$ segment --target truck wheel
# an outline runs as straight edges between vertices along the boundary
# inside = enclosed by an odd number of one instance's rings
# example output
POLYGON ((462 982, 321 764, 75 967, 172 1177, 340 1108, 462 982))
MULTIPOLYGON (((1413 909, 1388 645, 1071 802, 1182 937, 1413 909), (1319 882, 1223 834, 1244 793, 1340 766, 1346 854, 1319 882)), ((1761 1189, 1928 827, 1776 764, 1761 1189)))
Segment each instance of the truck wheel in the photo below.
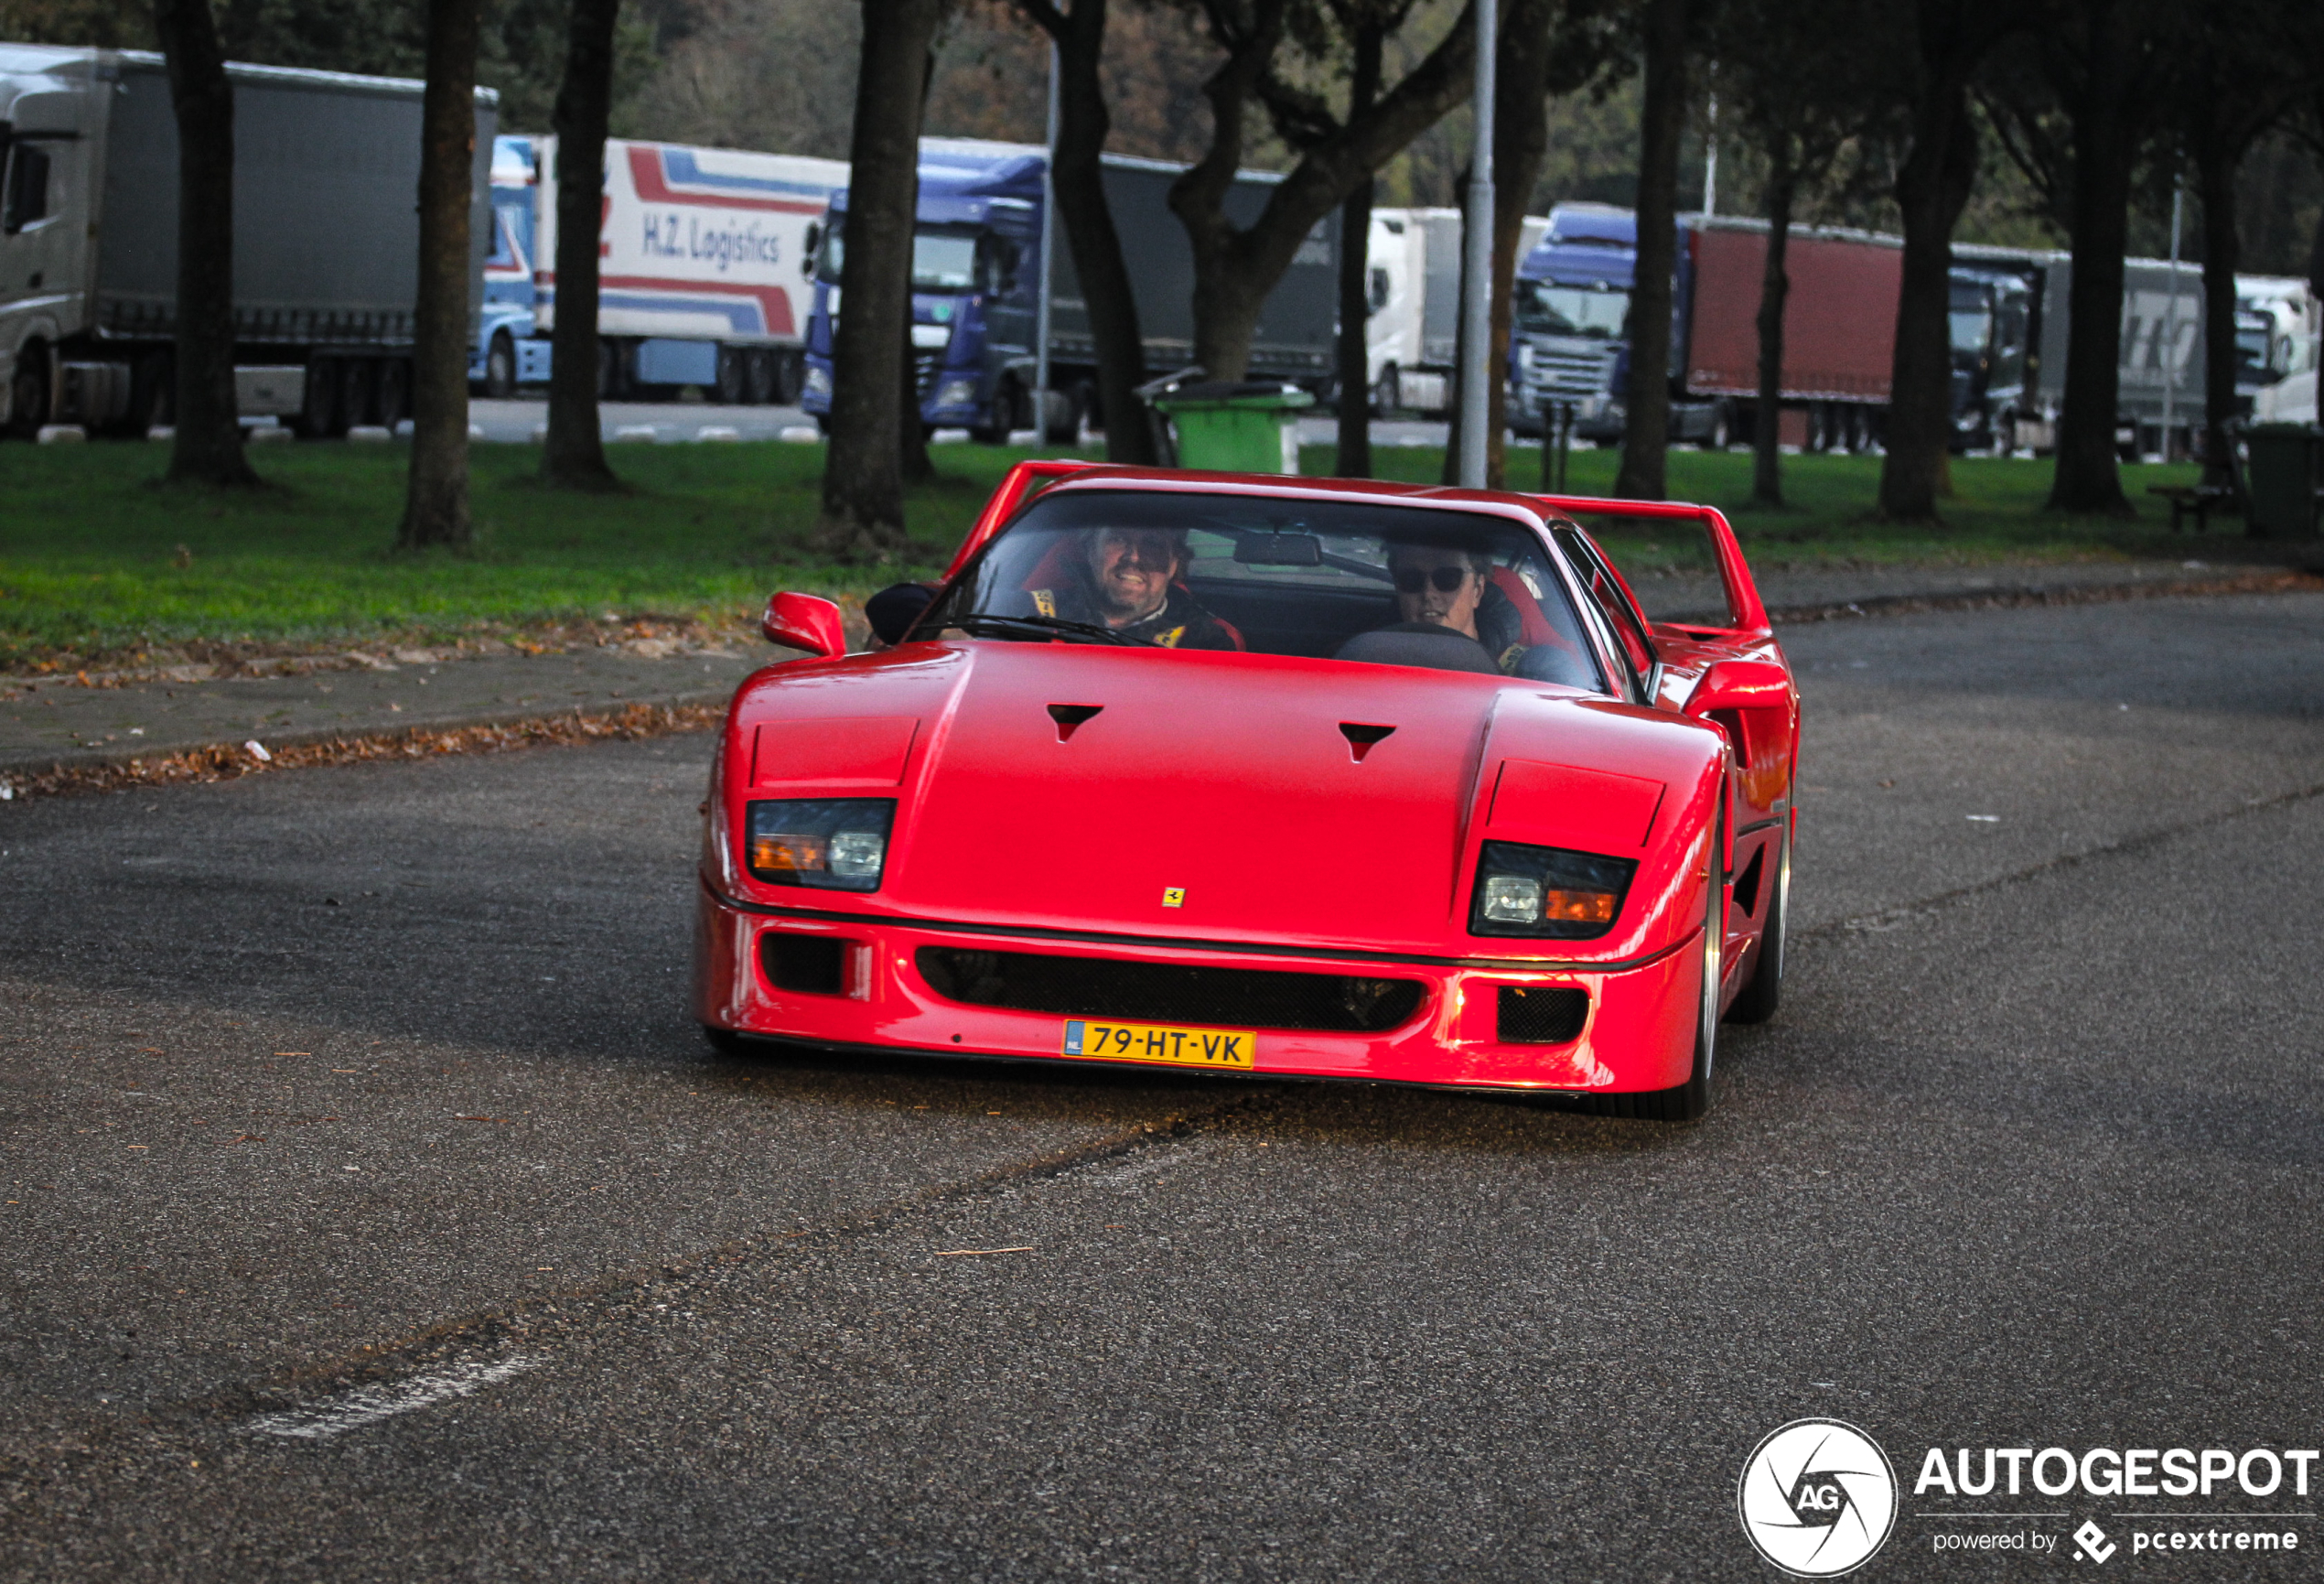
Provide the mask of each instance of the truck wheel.
POLYGON ((133 378, 131 407, 124 431, 134 437, 143 437, 154 427, 170 425, 174 417, 175 379, 173 355, 167 350, 146 354, 136 362, 133 378))
POLYGON ((31 341, 19 350, 10 388, 11 398, 9 429, 29 438, 48 420, 50 389, 48 351, 44 344, 31 341))
POLYGON ((1383 419, 1390 418, 1401 408, 1400 374, 1396 365, 1392 361, 1384 365, 1372 393, 1373 417, 1383 419))
POLYGON ((347 360, 340 383, 340 406, 332 433, 343 436, 350 427, 372 424, 375 400, 377 363, 374 360, 358 358, 347 360))
POLYGON ((769 349, 756 348, 748 350, 746 361, 745 400, 749 405, 767 405, 776 402, 780 381, 780 353, 769 349))
POLYGON ((737 405, 745 404, 748 393, 747 355, 745 350, 721 345, 716 349, 715 383, 712 393, 715 401, 721 405, 737 405))
MULTIPOLYGON (((411 379, 411 368, 408 361, 399 358, 391 358, 381 361, 378 371, 376 406, 379 423, 392 430, 409 415, 411 379)), ((510 385, 513 391, 513 378, 510 385)))
POLYGON ((1072 445, 1079 439, 1081 415, 1081 395, 1083 387, 1077 385, 1061 392, 1052 393, 1053 400, 1045 402, 1044 440, 1050 445, 1072 445))
POLYGON ((777 405, 796 406, 803 392, 805 378, 804 354, 795 350, 785 350, 773 354, 776 380, 773 400, 777 405))
POLYGON ((339 387, 343 372, 343 360, 314 356, 307 364, 302 408, 293 427, 304 438, 320 438, 333 434, 340 405, 339 387))
POLYGON ((1714 405, 1707 431, 1700 443, 1705 451, 1722 452, 1728 448, 1732 438, 1732 415, 1727 403, 1721 402, 1714 405))
POLYGON ((483 383, 483 393, 488 399, 505 400, 513 396, 517 388, 516 360, 511 338, 504 330, 494 334, 487 352, 483 383))
POLYGON ((970 437, 977 443, 995 446, 1006 445, 1013 429, 1016 405, 1013 385, 1005 382, 998 384, 980 423, 970 426, 970 437))

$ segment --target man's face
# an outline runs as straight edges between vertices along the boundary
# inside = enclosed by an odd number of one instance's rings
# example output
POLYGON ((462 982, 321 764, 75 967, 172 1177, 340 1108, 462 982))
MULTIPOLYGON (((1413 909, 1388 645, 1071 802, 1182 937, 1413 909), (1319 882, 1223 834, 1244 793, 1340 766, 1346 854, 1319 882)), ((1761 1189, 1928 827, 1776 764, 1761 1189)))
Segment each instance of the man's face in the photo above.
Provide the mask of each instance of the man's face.
POLYGON ((1475 616, 1484 586, 1465 554, 1457 550, 1414 547, 1398 549, 1391 556, 1391 569, 1396 579, 1398 606, 1404 621, 1437 624, 1475 638, 1478 634, 1475 616))
POLYGON ((1163 609, 1170 586, 1179 568, 1173 536, 1166 531, 1152 529, 1103 529, 1093 534, 1090 554, 1093 587, 1103 615, 1109 625, 1121 626, 1139 621, 1163 609))

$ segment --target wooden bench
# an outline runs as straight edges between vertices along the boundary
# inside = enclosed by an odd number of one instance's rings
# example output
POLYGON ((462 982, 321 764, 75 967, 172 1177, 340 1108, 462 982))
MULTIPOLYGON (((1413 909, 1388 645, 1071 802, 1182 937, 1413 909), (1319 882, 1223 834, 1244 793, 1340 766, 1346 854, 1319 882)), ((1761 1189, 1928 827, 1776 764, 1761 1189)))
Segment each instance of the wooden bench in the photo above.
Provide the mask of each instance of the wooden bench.
POLYGON ((2168 499, 2171 509, 2171 531, 2175 533, 2181 531, 2185 516, 2193 513, 2197 532, 2206 532, 2208 512, 2216 507, 2233 507, 2238 493, 2233 487, 2222 485, 2170 486, 2154 485, 2147 488, 2148 494, 2168 499))

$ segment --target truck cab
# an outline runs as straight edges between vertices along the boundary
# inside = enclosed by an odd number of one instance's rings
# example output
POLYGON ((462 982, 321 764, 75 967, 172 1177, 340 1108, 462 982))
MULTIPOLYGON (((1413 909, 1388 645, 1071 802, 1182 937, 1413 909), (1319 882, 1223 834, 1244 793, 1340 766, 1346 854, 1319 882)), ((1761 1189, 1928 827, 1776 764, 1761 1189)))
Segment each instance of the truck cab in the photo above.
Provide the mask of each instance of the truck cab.
POLYGON ((494 140, 490 177, 491 234, 484 267, 483 304, 478 333, 470 350, 469 380, 484 395, 500 399, 512 395, 519 384, 546 382, 550 367, 550 342, 536 337, 536 270, 543 267, 535 252, 538 176, 534 138, 505 135, 494 140))
POLYGON ((1956 453, 1997 447, 2006 454, 2017 448, 2019 418, 2032 412, 2028 383, 2037 329, 2038 282, 2018 272, 1956 266, 1951 273, 1948 319, 1952 374, 1950 448, 1956 453))
MULTIPOLYGON (((979 441, 1004 444, 1012 431, 1034 427, 1044 156, 1040 149, 970 140, 928 140, 922 144, 912 268, 910 356, 921 421, 926 429, 965 428, 979 441)), ((833 344, 842 297, 848 193, 837 192, 814 235, 806 268, 813 281, 802 406, 826 427, 831 409, 833 344)))
POLYGON ((1519 434, 1542 434, 1552 407, 1561 404, 1574 407, 1576 437, 1609 444, 1620 438, 1624 414, 1619 393, 1626 380, 1630 307, 1635 275, 1637 232, 1635 213, 1609 205, 1579 202, 1555 206, 1542 241, 1522 259, 1514 286, 1512 357, 1513 387, 1509 410, 1512 426, 1519 434))

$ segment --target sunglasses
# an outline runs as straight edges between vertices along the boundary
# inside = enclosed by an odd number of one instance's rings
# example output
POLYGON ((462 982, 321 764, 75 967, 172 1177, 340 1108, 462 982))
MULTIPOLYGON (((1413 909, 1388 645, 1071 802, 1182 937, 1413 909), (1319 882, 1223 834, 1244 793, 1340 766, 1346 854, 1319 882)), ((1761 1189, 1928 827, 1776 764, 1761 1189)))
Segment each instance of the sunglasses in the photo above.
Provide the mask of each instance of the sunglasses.
POLYGON ((1447 565, 1429 569, 1407 568, 1395 572, 1394 582, 1397 591, 1404 594, 1417 594, 1432 584, 1437 591, 1448 593, 1458 590, 1472 574, 1471 569, 1464 566, 1447 565))

